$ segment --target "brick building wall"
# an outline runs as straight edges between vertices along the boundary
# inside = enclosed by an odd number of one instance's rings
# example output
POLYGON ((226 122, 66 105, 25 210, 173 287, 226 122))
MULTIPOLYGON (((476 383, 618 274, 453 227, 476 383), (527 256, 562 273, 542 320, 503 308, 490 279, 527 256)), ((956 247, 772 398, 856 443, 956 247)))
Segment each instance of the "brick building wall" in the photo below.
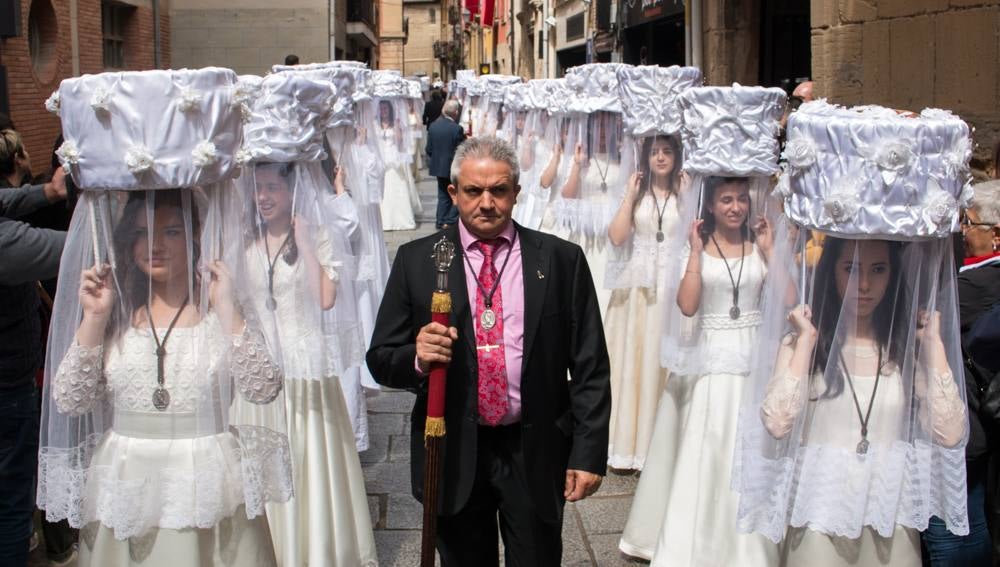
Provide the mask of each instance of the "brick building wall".
MULTIPOLYGON (((11 117, 22 136, 32 160, 33 174, 47 173, 54 142, 60 131, 60 119, 44 109, 44 102, 57 87, 62 80, 79 74, 104 72, 101 0, 76 0, 76 13, 71 13, 70 3, 52 0, 21 0, 21 35, 0 40, 0 65, 6 66, 8 77, 8 93, 11 117), (42 26, 43 48, 50 43, 52 50, 51 61, 35 70, 29 50, 29 19, 33 3, 47 2, 55 16, 51 26, 42 26), (74 45, 74 25, 77 39, 74 45)), ((154 59, 152 7, 147 2, 134 5, 125 24, 125 58, 127 70, 137 70, 153 68, 154 59)), ((169 69, 169 17, 161 9, 161 65, 169 69)))
POLYGON ((1000 72, 996 63, 1000 58, 1000 0, 812 0, 811 13, 813 70, 817 94, 843 104, 868 103, 918 111, 926 107, 948 108, 975 127, 974 138, 978 145, 973 164, 981 169, 1000 140, 1000 72))

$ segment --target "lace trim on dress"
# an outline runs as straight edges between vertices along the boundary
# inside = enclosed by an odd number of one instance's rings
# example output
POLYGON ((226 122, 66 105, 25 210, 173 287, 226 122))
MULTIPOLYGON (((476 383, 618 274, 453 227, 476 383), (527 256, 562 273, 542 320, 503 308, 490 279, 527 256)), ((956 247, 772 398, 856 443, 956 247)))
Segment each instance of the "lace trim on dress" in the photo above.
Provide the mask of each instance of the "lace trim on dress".
POLYGON ((751 328, 759 327, 761 323, 761 312, 755 310, 741 313, 739 318, 734 320, 729 314, 705 314, 701 315, 701 325, 702 329, 715 330, 725 330, 751 328))
POLYGON ((274 362, 261 332, 246 325, 242 333, 233 339, 230 365, 233 378, 244 398, 252 403, 262 404, 272 402, 282 390, 284 378, 281 368, 274 362))
POLYGON ((108 387, 104 375, 103 346, 87 347, 75 343, 67 352, 55 376, 52 395, 59 412, 73 416, 80 416, 92 410, 97 403, 104 399, 108 387))
MULTIPOLYGON (((852 447, 804 446, 799 449, 798 459, 776 458, 757 463, 756 476, 748 478, 745 471, 738 514, 738 527, 744 533, 759 532, 777 544, 782 540, 788 527, 807 527, 816 532, 853 539, 860 537, 863 527, 869 526, 883 537, 890 539, 897 525, 921 531, 927 528, 929 517, 933 515, 943 519, 948 530, 957 535, 969 534, 964 458, 964 448, 951 449, 919 440, 910 443, 899 441, 888 444, 872 444, 866 456, 860 457, 852 447)), ((754 440, 747 439, 742 450, 748 454, 754 450, 754 440)))

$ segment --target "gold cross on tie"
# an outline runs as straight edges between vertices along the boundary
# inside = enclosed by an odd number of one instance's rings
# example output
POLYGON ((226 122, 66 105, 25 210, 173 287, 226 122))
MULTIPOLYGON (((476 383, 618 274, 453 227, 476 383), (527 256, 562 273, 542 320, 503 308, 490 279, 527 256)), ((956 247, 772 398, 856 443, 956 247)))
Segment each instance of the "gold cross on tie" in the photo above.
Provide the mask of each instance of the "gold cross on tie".
POLYGON ((484 350, 488 353, 489 352, 493 349, 499 348, 500 345, 479 345, 478 347, 477 345, 477 350, 484 350))

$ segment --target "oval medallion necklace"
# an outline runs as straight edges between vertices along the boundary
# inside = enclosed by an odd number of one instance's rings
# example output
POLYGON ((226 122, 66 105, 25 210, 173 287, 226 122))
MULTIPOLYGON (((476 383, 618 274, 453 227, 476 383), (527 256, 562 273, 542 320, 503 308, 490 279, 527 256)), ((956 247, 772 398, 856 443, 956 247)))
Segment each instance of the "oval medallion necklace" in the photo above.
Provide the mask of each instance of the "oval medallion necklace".
POLYGON ((165 360, 166 352, 165 347, 170 336, 179 318, 189 301, 189 297, 186 296, 181 306, 171 321, 161 342, 156 330, 148 301, 146 305, 147 316, 150 328, 156 347, 155 353, 157 360, 157 387, 153 390, 152 400, 153 406, 160 411, 165 411, 170 403, 170 396, 165 387, 165 360))
POLYGON ((741 312, 739 306, 739 288, 742 276, 743 266, 745 262, 745 239, 741 240, 741 254, 739 271, 736 279, 733 278, 732 271, 725 256, 715 238, 713 233, 710 237, 717 250, 717 251, 725 266, 732 285, 732 306, 729 311, 730 319, 737 320, 740 316, 741 312))
POLYGON ((504 261, 490 290, 485 289, 479 279, 467 253, 463 253, 469 268, 472 272, 478 288, 484 299, 484 310, 480 317, 480 325, 483 330, 490 330, 495 326, 497 321, 496 314, 492 309, 492 298, 500 283, 500 281, 511 255, 512 250, 517 238, 516 231, 513 242, 511 242, 506 255, 504 261))

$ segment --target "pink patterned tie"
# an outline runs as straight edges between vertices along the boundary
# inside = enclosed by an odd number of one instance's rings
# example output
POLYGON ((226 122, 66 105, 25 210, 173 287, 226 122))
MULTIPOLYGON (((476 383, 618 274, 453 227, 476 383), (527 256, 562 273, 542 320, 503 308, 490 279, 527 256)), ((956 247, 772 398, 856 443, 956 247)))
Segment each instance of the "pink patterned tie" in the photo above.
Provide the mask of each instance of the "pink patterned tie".
POLYGON ((491 307, 496 316, 496 323, 490 330, 483 329, 480 322, 483 313, 486 309, 484 289, 488 292, 493 288, 498 276, 493 257, 498 240, 477 242, 484 257, 479 276, 479 283, 476 300, 476 319, 474 323, 476 330, 477 356, 479 373, 478 392, 479 413, 483 422, 491 426, 497 426, 508 411, 507 389, 508 387, 503 336, 503 318, 501 290, 499 284, 493 294, 491 307))

